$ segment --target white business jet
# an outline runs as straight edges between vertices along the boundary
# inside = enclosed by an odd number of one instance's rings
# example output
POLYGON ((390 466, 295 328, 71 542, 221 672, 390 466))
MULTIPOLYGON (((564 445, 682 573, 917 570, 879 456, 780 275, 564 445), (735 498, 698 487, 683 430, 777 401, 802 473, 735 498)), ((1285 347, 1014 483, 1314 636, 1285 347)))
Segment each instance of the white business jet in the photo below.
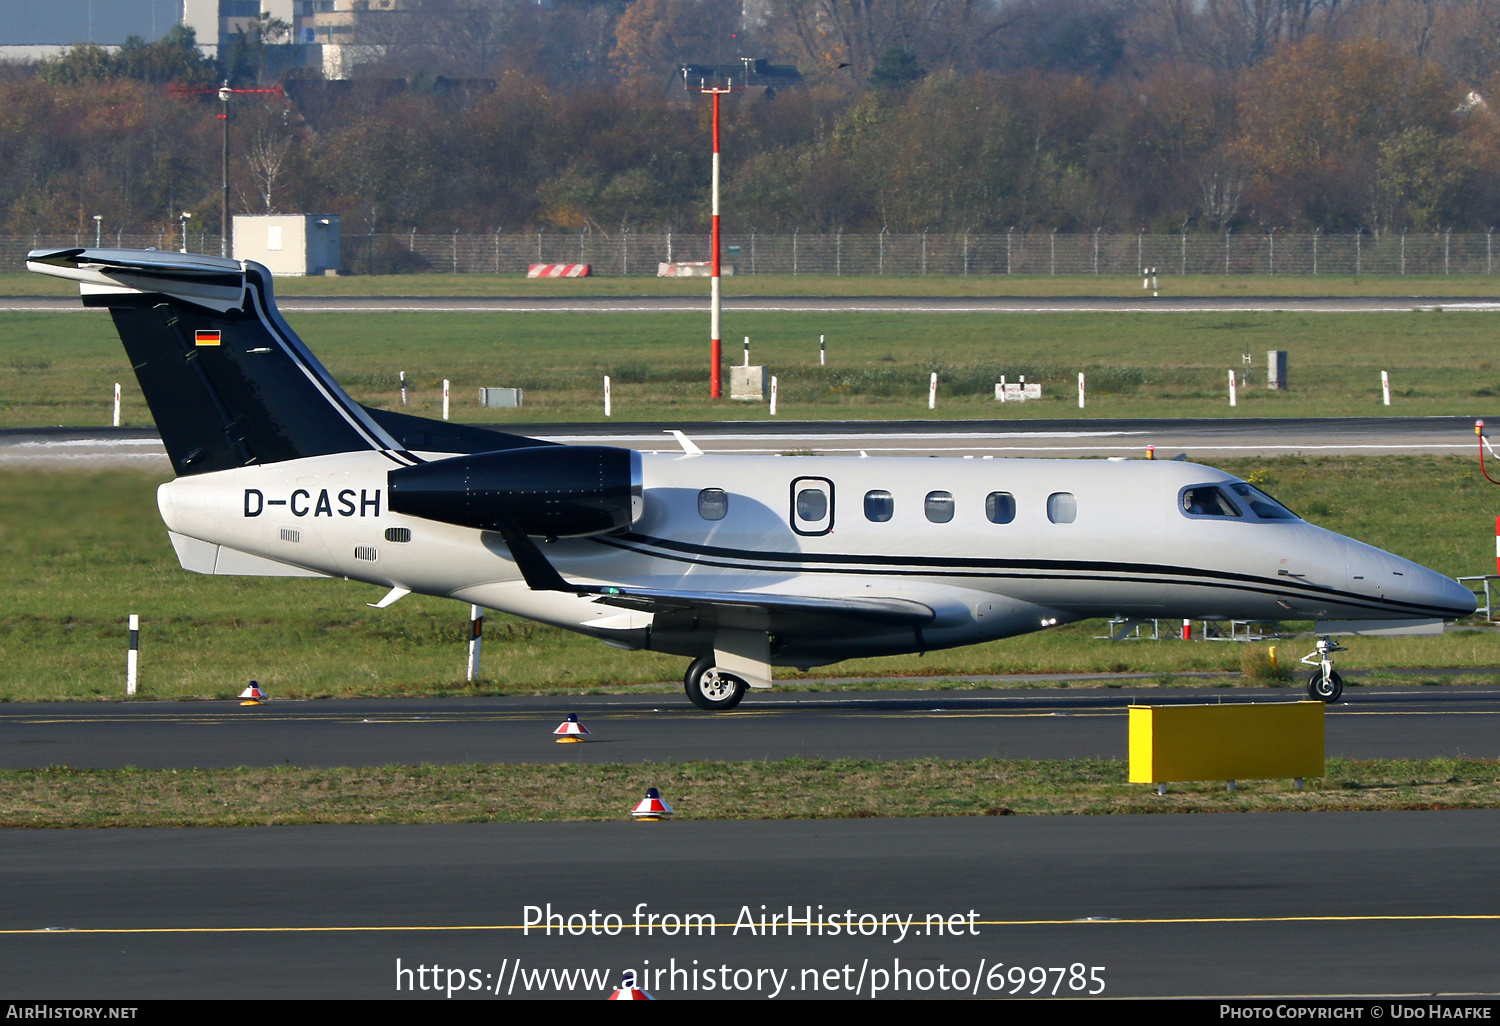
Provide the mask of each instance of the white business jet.
MULTIPOLYGON (((704 710, 732 709, 750 688, 771 687, 773 666, 812 667, 851 658, 936 650, 1018 635, 1090 617, 1321 621, 1328 632, 1440 624, 1474 612, 1475 597, 1459 583, 1416 564, 1305 522, 1260 490, 1219 470, 1182 461, 987 460, 706 455, 681 434, 681 453, 648 454, 617 447, 563 445, 361 406, 346 394, 277 313, 269 270, 257 263, 155 251, 74 248, 31 252, 29 270, 79 281, 84 304, 109 308, 178 477, 158 489, 159 508, 183 568, 209 574, 343 577, 387 587, 381 608, 412 592, 448 597, 583 633, 615 646, 687 656, 686 694, 704 710)), ((1316 698, 1338 699, 1337 675, 1318 672, 1309 686, 1316 698)))

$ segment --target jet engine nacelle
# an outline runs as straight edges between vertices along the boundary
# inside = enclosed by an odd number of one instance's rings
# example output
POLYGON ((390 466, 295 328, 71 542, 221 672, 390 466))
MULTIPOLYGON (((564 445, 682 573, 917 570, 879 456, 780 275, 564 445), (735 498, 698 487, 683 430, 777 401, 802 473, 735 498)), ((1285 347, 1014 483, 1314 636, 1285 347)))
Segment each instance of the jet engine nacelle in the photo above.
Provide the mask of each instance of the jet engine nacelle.
POLYGON ((498 530, 510 525, 531 536, 574 537, 604 533, 627 527, 639 518, 643 509, 641 455, 630 449, 596 446, 549 446, 498 451, 451 458, 390 471, 388 477, 390 511, 485 530, 498 530))

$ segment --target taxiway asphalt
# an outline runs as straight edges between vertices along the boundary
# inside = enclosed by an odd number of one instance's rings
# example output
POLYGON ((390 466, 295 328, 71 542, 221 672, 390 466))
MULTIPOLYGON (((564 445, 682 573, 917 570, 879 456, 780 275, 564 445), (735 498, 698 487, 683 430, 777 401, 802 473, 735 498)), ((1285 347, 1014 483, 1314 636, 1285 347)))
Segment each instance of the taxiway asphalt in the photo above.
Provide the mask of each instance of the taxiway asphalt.
MULTIPOLYGON (((1500 302, 1493 297, 1171 297, 1155 297, 799 297, 743 296, 723 298, 724 312, 875 313, 906 314, 1171 313, 1284 312, 1315 313, 1390 313, 1444 311, 1497 312, 1500 302)), ((277 296, 278 309, 286 313, 381 313, 404 312, 457 313, 703 313, 707 304, 707 296, 531 297, 388 296, 277 296)), ((0 312, 81 312, 98 308, 86 308, 74 297, 0 296, 0 312)))
POLYGON ((465 987, 453 996, 510 999, 560 994, 532 974, 547 970, 606 970, 602 988, 563 988, 571 996, 603 998, 628 969, 665 971, 646 985, 658 999, 724 996, 703 988, 707 972, 735 987, 730 996, 770 997, 781 972, 780 998, 871 996, 873 984, 903 984, 883 997, 999 996, 1011 990, 1007 970, 1062 967, 1060 994, 1076 996, 1069 979, 1102 979, 1104 996, 1493 994, 1500 913, 1500 810, 1471 811, 613 823, 0 831, 0 990, 30 998, 303 997, 447 999, 443 990, 419 989, 415 970, 442 967, 441 980, 465 987), (904 940, 887 918, 885 935, 761 934, 764 914, 860 916, 915 916, 904 940), (625 929, 616 936, 522 933, 527 904, 560 913, 619 917, 625 929), (641 902, 643 915, 699 913, 716 925, 711 936, 636 935, 630 925, 641 902), (953 917, 941 936, 927 916, 953 917))
MULTIPOLYGON (((499 430, 574 444, 609 444, 660 452, 681 452, 669 431, 681 430, 706 452, 751 454, 808 453, 831 455, 990 457, 1143 457, 1149 444, 1163 460, 1182 454, 1195 461, 1248 456, 1320 455, 1473 454, 1476 450, 1473 417, 1369 417, 1365 418, 1235 418, 929 421, 811 421, 563 423, 484 425, 499 430)), ((0 428, 0 468, 75 468, 134 467, 166 473, 171 471, 158 435, 152 428, 0 428)), ((1494 421, 1495 413, 1481 409, 1476 415, 1494 421)))
MULTIPOLYGON (((310 767, 486 763, 659 763, 698 760, 758 761, 791 758, 944 759, 1014 759, 1127 758, 1127 705, 1177 703, 1300 700, 1301 689, 1142 689, 1123 679, 1118 689, 751 694, 734 713, 706 714, 692 707, 681 693, 538 697, 274 701, 248 708, 234 702, 10 703, 0 707, 0 767, 176 768, 292 765, 310 767), (588 744, 557 744, 551 731, 571 711, 592 731, 588 744)), ((1329 708, 1326 725, 1328 755, 1364 758, 1500 758, 1500 689, 1471 685, 1348 687, 1345 701, 1329 708)))

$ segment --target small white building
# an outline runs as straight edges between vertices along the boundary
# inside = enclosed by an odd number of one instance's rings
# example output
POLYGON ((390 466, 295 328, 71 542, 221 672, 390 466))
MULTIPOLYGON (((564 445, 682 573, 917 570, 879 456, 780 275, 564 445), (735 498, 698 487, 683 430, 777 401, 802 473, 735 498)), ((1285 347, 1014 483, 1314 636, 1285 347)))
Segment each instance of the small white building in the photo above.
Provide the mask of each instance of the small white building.
POLYGON ((340 220, 338 215, 270 215, 266 216, 234 216, 233 221, 233 258, 258 261, 279 276, 320 275, 338 270, 341 262, 340 243, 340 220))

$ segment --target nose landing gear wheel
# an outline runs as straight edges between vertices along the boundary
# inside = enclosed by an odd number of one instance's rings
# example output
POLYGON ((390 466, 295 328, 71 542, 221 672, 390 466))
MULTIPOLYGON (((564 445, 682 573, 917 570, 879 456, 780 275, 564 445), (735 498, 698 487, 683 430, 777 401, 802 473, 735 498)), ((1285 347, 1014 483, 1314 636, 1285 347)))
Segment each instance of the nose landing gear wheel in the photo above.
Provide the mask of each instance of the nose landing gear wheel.
POLYGON ((705 655, 694 661, 690 666, 685 676, 685 690, 690 701, 698 707, 707 711, 721 711, 731 709, 740 703, 748 687, 747 682, 736 676, 724 672, 715 667, 712 655, 705 655))
POLYGON ((1341 677, 1336 671, 1330 671, 1326 677, 1321 669, 1314 671, 1310 676, 1308 682, 1308 694, 1314 699, 1330 704, 1338 702, 1342 694, 1343 684, 1341 677))

